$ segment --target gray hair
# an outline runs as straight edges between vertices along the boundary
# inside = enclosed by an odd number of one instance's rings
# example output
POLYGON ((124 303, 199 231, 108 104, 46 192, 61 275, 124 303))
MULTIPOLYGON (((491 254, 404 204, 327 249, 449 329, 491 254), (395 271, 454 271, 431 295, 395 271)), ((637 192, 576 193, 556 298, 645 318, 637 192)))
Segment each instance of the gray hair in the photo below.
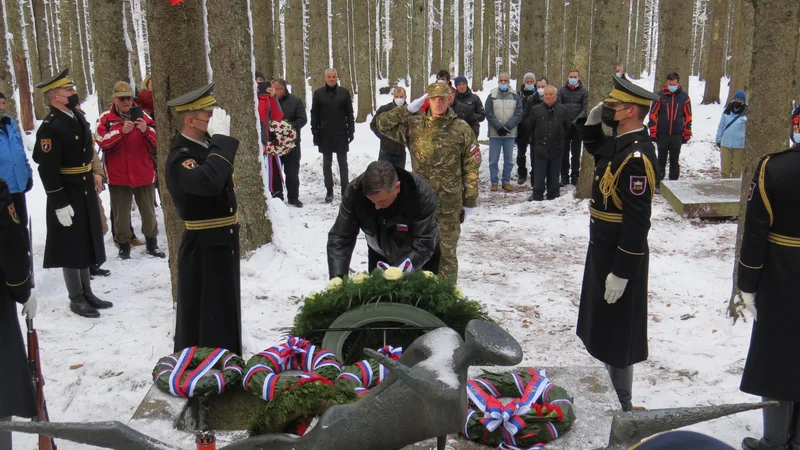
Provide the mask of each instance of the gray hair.
POLYGON ((556 95, 558 93, 558 89, 554 86, 550 84, 548 84, 544 89, 545 94, 548 90, 552 90, 556 95))
POLYGON ((281 78, 277 78, 273 80, 272 79, 272 83, 276 83, 278 84, 284 89, 288 91, 288 86, 286 80, 281 78))
POLYGON ((393 191, 398 181, 398 177, 394 165, 386 161, 375 161, 370 163, 362 176, 362 186, 365 196, 371 196, 385 190, 393 191))
POLYGON ((329 73, 335 73, 337 76, 338 78, 338 71, 334 68, 330 68, 325 71, 325 75, 327 75, 329 73))
POLYGON ((510 81, 510 74, 507 72, 501 72, 498 76, 498 80, 504 76, 508 78, 510 81))

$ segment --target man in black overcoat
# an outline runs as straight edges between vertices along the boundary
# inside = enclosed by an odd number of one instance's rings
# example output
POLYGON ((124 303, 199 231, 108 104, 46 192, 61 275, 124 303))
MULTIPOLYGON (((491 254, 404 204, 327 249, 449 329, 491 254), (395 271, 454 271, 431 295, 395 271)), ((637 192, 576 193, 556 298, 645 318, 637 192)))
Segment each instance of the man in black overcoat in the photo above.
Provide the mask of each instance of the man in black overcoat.
POLYGON ((630 411, 632 407, 633 364, 647 360, 647 294, 649 253, 647 239, 650 226, 651 206, 656 180, 655 149, 643 122, 649 111, 650 104, 657 96, 627 81, 614 77, 614 87, 606 99, 592 110, 585 124, 583 138, 587 151, 595 158, 595 170, 590 207, 590 241, 585 266, 577 327, 577 333, 592 356, 605 363, 623 410, 630 411), (602 123, 611 128, 615 135, 610 137, 603 134, 602 123))

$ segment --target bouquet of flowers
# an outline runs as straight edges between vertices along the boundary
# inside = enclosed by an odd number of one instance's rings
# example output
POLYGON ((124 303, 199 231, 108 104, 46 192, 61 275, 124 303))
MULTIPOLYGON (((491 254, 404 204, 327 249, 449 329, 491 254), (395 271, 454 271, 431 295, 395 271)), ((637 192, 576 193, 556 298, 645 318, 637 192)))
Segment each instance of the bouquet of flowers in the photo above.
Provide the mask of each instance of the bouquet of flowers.
POLYGON ((271 121, 269 131, 270 137, 264 149, 264 153, 270 155, 283 156, 295 149, 297 133, 289 123, 284 121, 271 121))

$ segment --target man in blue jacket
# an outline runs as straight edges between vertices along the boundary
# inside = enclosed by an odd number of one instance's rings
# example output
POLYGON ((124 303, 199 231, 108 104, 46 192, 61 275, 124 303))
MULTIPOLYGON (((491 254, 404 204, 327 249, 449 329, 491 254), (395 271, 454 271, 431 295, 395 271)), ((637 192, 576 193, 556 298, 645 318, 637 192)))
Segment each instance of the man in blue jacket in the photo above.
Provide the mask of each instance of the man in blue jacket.
POLYGON ((22 139, 17 124, 10 116, 6 115, 6 96, 0 92, 0 178, 7 183, 16 214, 19 218, 23 229, 27 229, 28 217, 26 200, 25 195, 33 186, 32 170, 27 159, 22 139))

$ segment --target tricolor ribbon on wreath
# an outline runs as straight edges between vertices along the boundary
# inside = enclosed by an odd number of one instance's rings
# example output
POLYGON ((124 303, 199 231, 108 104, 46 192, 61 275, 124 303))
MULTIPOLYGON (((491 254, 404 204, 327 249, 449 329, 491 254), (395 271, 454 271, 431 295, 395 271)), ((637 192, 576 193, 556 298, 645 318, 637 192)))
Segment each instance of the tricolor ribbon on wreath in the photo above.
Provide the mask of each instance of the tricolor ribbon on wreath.
MULTIPOLYGON (((216 365, 219 360, 227 351, 220 348, 216 349, 200 364, 190 374, 182 384, 180 381, 184 373, 187 369, 191 362, 197 347, 191 347, 183 350, 180 355, 176 365, 170 376, 169 383, 171 395, 182 397, 191 397, 198 381, 210 370, 216 365)), ((225 387, 221 386, 220 391, 225 387)))
POLYGON ((395 348, 389 345, 387 345, 377 350, 379 353, 390 358, 394 360, 398 360, 402 357, 403 347, 395 348))

